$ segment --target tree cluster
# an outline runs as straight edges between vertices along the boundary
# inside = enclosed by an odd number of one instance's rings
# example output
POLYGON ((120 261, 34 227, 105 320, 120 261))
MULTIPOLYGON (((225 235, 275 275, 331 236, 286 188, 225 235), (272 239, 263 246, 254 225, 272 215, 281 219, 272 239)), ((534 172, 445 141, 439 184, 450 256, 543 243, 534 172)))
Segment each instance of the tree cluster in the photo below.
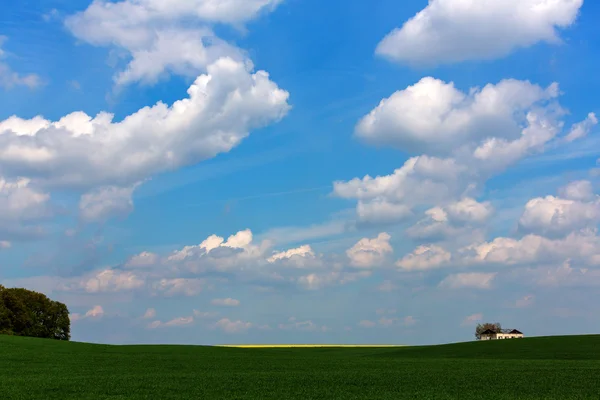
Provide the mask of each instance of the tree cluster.
POLYGON ((61 340, 70 340, 70 324, 69 313, 66 305, 57 301, 53 301, 43 294, 20 288, 6 288, 0 285, 0 334, 23 336, 61 340))
POLYGON ((477 340, 481 339, 481 334, 488 329, 494 332, 501 332, 502 328, 500 323, 496 322, 497 323, 488 323, 478 324, 476 327, 475 332, 475 336, 477 340))

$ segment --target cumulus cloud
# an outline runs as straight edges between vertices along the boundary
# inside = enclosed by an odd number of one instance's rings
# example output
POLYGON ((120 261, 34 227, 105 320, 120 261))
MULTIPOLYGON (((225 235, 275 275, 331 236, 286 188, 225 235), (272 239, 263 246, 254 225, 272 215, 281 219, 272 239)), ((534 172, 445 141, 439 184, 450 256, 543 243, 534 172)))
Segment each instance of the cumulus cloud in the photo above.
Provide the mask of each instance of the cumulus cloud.
POLYGON ((212 305, 223 306, 232 307, 236 307, 240 305, 240 301, 236 299, 230 298, 225 298, 223 299, 213 299, 211 302, 212 305))
POLYGON ((6 36, 0 36, 0 87, 6 89, 10 89, 17 86, 25 86, 32 89, 41 85, 41 80, 39 76, 35 74, 29 74, 23 75, 13 71, 7 63, 3 61, 6 57, 6 53, 2 48, 5 42, 8 40, 6 36))
POLYGON ((547 196, 543 198, 536 198, 531 200, 526 204, 525 209, 519 221, 520 228, 526 231, 537 233, 544 235, 564 235, 576 230, 595 227, 600 221, 600 198, 589 202, 584 202, 575 200, 563 199, 552 196, 547 196))
POLYGON ((143 252, 130 258, 124 265, 125 268, 129 268, 133 269, 138 268, 145 268, 150 267, 156 265, 159 260, 159 255, 149 252, 143 252))
POLYGON ((560 91, 556 82, 544 88, 526 81, 507 80, 462 92, 449 83, 429 77, 383 100, 376 108, 360 120, 356 128, 356 134, 369 143, 394 147, 409 153, 424 153, 409 158, 404 165, 388 175, 334 182, 333 194, 342 198, 357 200, 356 214, 361 222, 397 222, 411 217, 424 207, 436 208, 449 221, 437 220, 422 223, 410 233, 416 237, 454 235, 458 225, 479 224, 489 218, 493 210, 489 203, 479 203, 474 198, 482 191, 486 181, 502 172, 527 156, 544 151, 548 144, 559 143, 564 127, 563 117, 567 113, 558 102, 560 91))
POLYGON ((188 326, 194 323, 194 319, 193 315, 188 317, 178 317, 166 322, 162 322, 158 320, 154 321, 147 325, 147 329, 153 329, 171 327, 179 327, 188 326))
POLYGON ((397 261, 396 266, 405 271, 421 271, 439 268, 447 265, 450 261, 452 257, 450 253, 440 246, 432 245, 424 245, 416 248, 412 253, 408 254, 401 259, 397 261))
POLYGON ((389 242, 392 236, 384 232, 379 234, 376 238, 372 239, 364 238, 362 239, 349 249, 346 252, 352 266, 360 268, 372 268, 382 264, 389 254, 393 252, 393 249, 389 242))
POLYGON ((102 221, 114 216, 127 216, 133 209, 133 204, 132 195, 137 185, 125 188, 113 187, 101 187, 83 195, 81 198, 79 206, 81 219, 88 222, 102 221))
POLYGON ((206 280, 202 279, 184 278, 175 278, 171 279, 162 279, 152 285, 155 292, 168 296, 182 295, 189 296, 195 296, 202 292, 206 288, 207 284, 206 280))
POLYGON ((411 153, 420 152, 447 154, 458 146, 474 141, 479 141, 488 137, 517 138, 522 130, 521 125, 527 112, 536 106, 555 98, 558 94, 555 83, 546 89, 526 81, 504 80, 495 85, 489 84, 482 88, 473 88, 467 93, 460 91, 452 82, 448 83, 431 77, 425 77, 415 84, 397 92, 388 98, 382 100, 379 105, 359 121, 355 131, 358 137, 370 143, 392 146, 411 153))
POLYGON ((19 173, 37 184, 99 189, 91 195, 89 203, 114 206, 116 198, 117 209, 127 208, 127 188, 156 174, 195 164, 236 147, 252 130, 282 119, 289 109, 287 92, 278 88, 264 71, 251 72, 251 67, 228 58, 222 58, 207 67, 207 74, 199 76, 188 90, 188 98, 176 101, 171 107, 159 101, 155 106, 142 108, 119 122, 113 122, 112 114, 104 113, 91 117, 81 112, 72 113, 53 123, 40 117, 28 120, 12 117, 0 123, 0 172, 7 176, 19 173))
POLYGON ((115 84, 122 85, 137 82, 152 84, 171 74, 194 76, 205 69, 207 65, 222 56, 229 56, 241 60, 245 59, 243 52, 218 38, 211 28, 211 24, 218 23, 231 24, 239 27, 261 13, 273 10, 282 0, 237 0, 222 2, 211 0, 179 0, 166 2, 159 0, 127 0, 116 2, 96 0, 86 10, 70 16, 65 21, 66 27, 79 39, 96 46, 112 47, 123 51, 131 57, 127 67, 114 76, 115 84))
POLYGON ((452 289, 474 288, 479 289, 490 289, 493 281, 497 273, 457 273, 459 274, 454 274, 447 277, 439 284, 440 287, 452 289))
POLYGON ((252 323, 239 320, 234 321, 227 318, 223 318, 215 323, 212 327, 217 328, 227 333, 242 333, 253 327, 252 323))
POLYGON ((92 308, 82 315, 77 313, 71 314, 69 315, 71 321, 74 322, 85 319, 97 319, 103 317, 105 313, 102 306, 97 305, 92 308))
POLYGON ((518 265, 550 264, 562 260, 572 259, 587 265, 598 265, 600 261, 600 239, 597 235, 595 230, 582 230, 584 231, 573 232, 562 238, 552 239, 533 234, 529 234, 519 239, 499 237, 489 242, 474 244, 459 250, 461 261, 467 264, 495 264, 507 266, 518 265))
POLYGON ((399 28, 394 29, 378 44, 376 53, 399 63, 415 65, 435 65, 452 63, 470 60, 485 60, 503 57, 517 49, 529 47, 539 42, 560 43, 559 29, 567 28, 574 23, 584 0, 505 0, 501 1, 493 0, 468 1, 456 0, 431 0, 427 6, 399 28))

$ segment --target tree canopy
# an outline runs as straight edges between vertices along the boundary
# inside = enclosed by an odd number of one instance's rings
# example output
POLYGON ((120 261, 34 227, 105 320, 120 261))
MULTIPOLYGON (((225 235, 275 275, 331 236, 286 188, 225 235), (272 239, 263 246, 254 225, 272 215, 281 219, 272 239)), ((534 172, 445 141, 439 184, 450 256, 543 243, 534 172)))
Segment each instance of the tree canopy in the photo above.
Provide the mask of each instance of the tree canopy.
POLYGON ((495 332, 500 332, 502 328, 500 323, 496 322, 497 323, 488 323, 478 324, 476 327, 475 332, 475 336, 478 340, 481 339, 481 333, 489 329, 495 332))
POLYGON ((0 334, 46 338, 61 340, 70 340, 70 322, 68 309, 66 305, 57 301, 53 301, 43 294, 21 288, 6 288, 0 285, 0 334))

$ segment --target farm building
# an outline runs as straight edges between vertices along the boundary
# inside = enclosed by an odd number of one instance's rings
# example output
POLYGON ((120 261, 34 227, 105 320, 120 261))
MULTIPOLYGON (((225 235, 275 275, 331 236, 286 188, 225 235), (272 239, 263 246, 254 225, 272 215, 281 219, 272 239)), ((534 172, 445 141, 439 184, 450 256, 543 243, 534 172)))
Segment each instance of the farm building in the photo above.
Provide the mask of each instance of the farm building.
POLYGON ((488 330, 483 331, 480 336, 480 340, 489 340, 504 339, 523 338, 525 334, 516 329, 503 329, 499 331, 495 331, 490 329, 486 329, 488 330))

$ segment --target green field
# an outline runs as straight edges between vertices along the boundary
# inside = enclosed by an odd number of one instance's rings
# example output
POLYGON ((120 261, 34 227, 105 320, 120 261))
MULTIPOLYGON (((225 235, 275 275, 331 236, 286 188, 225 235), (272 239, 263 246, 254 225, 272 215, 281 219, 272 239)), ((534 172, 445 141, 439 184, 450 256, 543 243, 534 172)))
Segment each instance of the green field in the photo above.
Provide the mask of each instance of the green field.
POLYGON ((600 399, 600 336, 579 336, 535 338, 420 347, 374 348, 242 348, 174 346, 113 346, 0 336, 0 399, 302 399, 562 399, 600 399))

